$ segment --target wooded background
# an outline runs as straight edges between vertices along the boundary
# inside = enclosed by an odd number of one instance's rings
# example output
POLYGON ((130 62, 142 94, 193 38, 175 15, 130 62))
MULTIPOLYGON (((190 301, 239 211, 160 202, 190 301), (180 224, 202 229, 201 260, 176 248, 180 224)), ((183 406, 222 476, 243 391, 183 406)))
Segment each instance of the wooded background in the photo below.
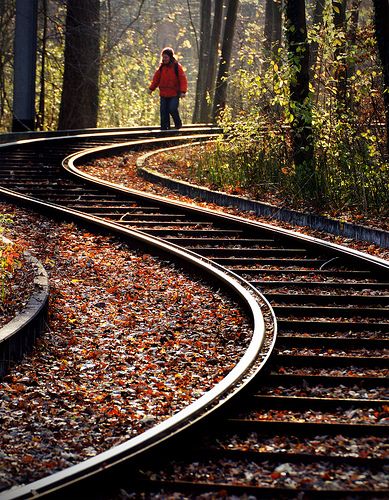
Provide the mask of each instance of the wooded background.
MULTIPOLYGON (((328 175, 332 176, 332 187, 338 182, 361 186, 364 203, 382 204, 383 196, 373 200, 366 192, 381 190, 387 168, 389 132, 389 0, 133 0, 38 0, 38 30, 36 96, 36 130, 46 130, 91 127, 114 127, 159 124, 159 101, 145 92, 159 62, 161 49, 166 46, 173 47, 188 76, 189 90, 187 97, 181 101, 181 112, 185 123, 218 121, 228 135, 230 147, 238 144, 245 166, 244 176, 251 180, 267 177, 273 183, 296 181, 302 192, 328 193, 328 175)), ((12 120, 13 45, 16 0, 1 0, 0 5, 0 130, 8 131, 12 120)), ((241 183, 246 180, 232 178, 230 182, 241 183)))

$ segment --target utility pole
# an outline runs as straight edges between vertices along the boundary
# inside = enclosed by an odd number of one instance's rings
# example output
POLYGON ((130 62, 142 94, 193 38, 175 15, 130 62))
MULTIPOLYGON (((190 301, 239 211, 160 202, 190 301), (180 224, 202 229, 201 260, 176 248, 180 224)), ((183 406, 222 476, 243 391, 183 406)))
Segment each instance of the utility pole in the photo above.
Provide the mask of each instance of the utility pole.
POLYGON ((35 126, 35 87, 36 65, 37 31, 37 10, 38 0, 16 0, 16 19, 14 45, 14 79, 13 102, 13 114, 12 131, 16 132, 34 130, 35 126))

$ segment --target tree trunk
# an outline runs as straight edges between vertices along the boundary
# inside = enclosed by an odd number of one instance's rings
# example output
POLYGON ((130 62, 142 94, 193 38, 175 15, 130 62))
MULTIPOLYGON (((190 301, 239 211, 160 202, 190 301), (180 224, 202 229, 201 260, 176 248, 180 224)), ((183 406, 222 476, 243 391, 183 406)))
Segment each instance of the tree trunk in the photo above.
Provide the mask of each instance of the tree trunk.
POLYGON ((283 0, 277 0, 274 2, 273 17, 273 32, 272 51, 274 56, 276 56, 279 48, 281 44, 282 30, 282 20, 283 0))
POLYGON ((239 4, 239 0, 229 0, 227 10, 226 23, 225 23, 222 46, 217 79, 216 81, 215 94, 212 115, 214 121, 219 116, 221 111, 225 108, 227 95, 227 81, 231 59, 234 34, 238 8, 239 4))
POLYGON ((67 0, 67 6, 64 73, 58 129, 92 128, 97 126, 98 106, 98 84, 100 60, 100 50, 99 46, 100 34, 100 25, 99 18, 100 0, 67 0))
POLYGON ((211 119, 212 107, 214 94, 217 64, 220 39, 223 23, 223 0, 215 0, 213 21, 212 30, 207 68, 207 73, 205 90, 206 94, 206 106, 202 111, 200 117, 200 121, 207 122, 211 119))
POLYGON ((15 15, 15 8, 14 3, 10 0, 0 0, 0 123, 4 125, 3 120, 7 119, 7 103, 12 101, 10 94, 10 88, 8 88, 8 83, 9 79, 7 75, 7 68, 12 64, 13 56, 13 46, 14 24, 13 20, 15 15))
POLYGON ((193 122, 195 123, 200 121, 202 112, 206 107, 206 89, 207 67, 209 56, 211 29, 211 0, 201 0, 200 25, 200 48, 198 72, 196 87, 195 107, 194 109, 193 122))
MULTIPOLYGON (((313 16, 313 26, 320 26, 323 22, 323 12, 324 8, 325 0, 316 0, 315 8, 313 16)), ((316 41, 312 41, 310 48, 310 75, 313 79, 315 65, 317 60, 318 51, 319 43, 316 41)))
POLYGON ((373 0, 374 8, 374 13, 375 31, 379 55, 380 56, 383 72, 384 98, 386 121, 387 154, 389 155, 389 4, 388 0, 373 0))
POLYGON ((43 18, 42 37, 41 60, 40 80, 39 101, 39 109, 37 117, 37 122, 36 126, 37 130, 44 130, 45 114, 45 85, 46 55, 47 47, 46 49, 47 39, 47 0, 41 0, 42 4, 42 14, 43 18))
POLYGON ((292 75, 290 83, 290 112, 293 117, 291 124, 292 147, 297 179, 300 185, 301 193, 309 196, 312 192, 315 183, 313 153, 312 119, 309 98, 309 50, 307 38, 305 7, 305 0, 286 0, 286 12, 288 56, 292 71, 292 75))
MULTIPOLYGON (((346 52, 345 41, 342 41, 336 48, 334 54, 335 58, 336 70, 335 76, 337 92, 337 113, 340 118, 342 114, 347 113, 348 104, 347 99, 347 80, 348 78, 347 71, 346 52)), ((332 0, 333 12, 333 19, 336 30, 340 33, 345 33, 346 5, 347 0, 332 0)))
POLYGON ((35 122, 36 118, 35 103, 36 91, 35 87, 36 69, 37 29, 37 14, 38 0, 16 0, 16 7, 15 38, 14 48, 13 115, 12 130, 16 132, 35 129, 35 122))
POLYGON ((273 40, 273 11, 275 7, 274 0, 266 0, 265 9, 264 33, 264 38, 265 60, 265 64, 267 68, 268 62, 271 56, 271 51, 273 40))
MULTIPOLYGON (((350 22, 348 30, 349 34, 349 42, 351 47, 355 46, 357 37, 357 33, 359 18, 359 11, 361 3, 361 0, 352 0, 351 13, 350 18, 350 22)), ((348 79, 355 74, 355 63, 351 62, 348 67, 348 79)))
POLYGON ((270 60, 276 58, 278 49, 281 43, 282 23, 282 0, 266 0, 265 15, 264 37, 265 41, 264 40, 265 55, 264 70, 266 73, 270 60))
POLYGON ((359 11, 361 4, 361 0, 352 0, 351 11, 350 16, 349 35, 351 45, 356 43, 356 39, 359 19, 359 11))

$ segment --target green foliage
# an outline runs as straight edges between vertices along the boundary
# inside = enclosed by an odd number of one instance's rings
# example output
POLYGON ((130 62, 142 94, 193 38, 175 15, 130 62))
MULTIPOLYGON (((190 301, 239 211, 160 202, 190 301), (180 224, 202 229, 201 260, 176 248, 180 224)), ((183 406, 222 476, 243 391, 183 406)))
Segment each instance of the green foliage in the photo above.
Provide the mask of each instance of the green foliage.
MULTIPOLYGON (((130 53, 123 52, 119 47, 114 47, 112 55, 101 73, 100 90, 99 126, 106 127, 112 126, 116 127, 137 125, 156 124, 158 120, 158 107, 149 105, 151 98, 146 92, 149 75, 146 75, 146 67, 157 67, 157 54, 151 54, 146 48, 141 57, 135 57, 130 53)), ((128 40, 129 46, 133 44, 134 40, 128 40)))
POLYGON ((358 123, 344 116, 334 124, 329 116, 323 112, 315 117, 315 124, 317 132, 316 140, 319 184, 320 191, 328 206, 339 209, 346 208, 351 209, 355 207, 364 211, 372 210, 377 212, 384 211, 388 207, 389 199, 387 186, 389 185, 389 171, 388 166, 379 150, 380 140, 374 128, 368 126, 362 131, 358 123))
MULTIPOLYGON (((44 122, 44 129, 49 130, 55 130, 57 126, 59 112, 61 100, 62 83, 64 64, 64 59, 63 48, 64 40, 62 36, 60 37, 52 38, 47 41, 47 51, 45 69, 45 99, 44 122)), ((38 63, 37 70, 37 81, 39 81, 41 76, 41 67, 38 63)))
POLYGON ((7 285, 12 276, 16 269, 18 269, 21 267, 21 263, 20 259, 22 254, 22 249, 18 246, 11 244, 5 244, 0 242, 0 294, 1 302, 4 302, 7 296, 7 285))
POLYGON ((4 226, 8 224, 12 221, 12 218, 9 216, 5 214, 0 214, 0 234, 2 234, 4 230, 4 226))
POLYGON ((251 66, 259 66, 256 48, 244 47, 244 59, 250 63, 241 66, 230 79, 230 101, 220 121, 225 133, 224 141, 219 144, 213 157, 206 156, 198 168, 199 178, 205 177, 219 189, 249 188, 251 194, 264 200, 269 193, 276 193, 286 205, 298 208, 303 205, 327 212, 333 212, 354 209, 379 213, 387 212, 389 204, 389 170, 385 154, 385 130, 380 124, 384 117, 380 67, 378 62, 373 29, 370 18, 364 11, 359 15, 362 19, 355 39, 346 31, 334 28, 332 2, 327 1, 325 5, 323 25, 310 27, 309 40, 318 44, 318 57, 311 74, 310 94, 304 104, 297 110, 290 104, 290 87, 298 61, 292 61, 282 48, 266 66, 266 71, 252 72, 251 66), (290 125, 297 117, 314 140, 314 178, 305 178, 294 166, 291 145, 290 125))

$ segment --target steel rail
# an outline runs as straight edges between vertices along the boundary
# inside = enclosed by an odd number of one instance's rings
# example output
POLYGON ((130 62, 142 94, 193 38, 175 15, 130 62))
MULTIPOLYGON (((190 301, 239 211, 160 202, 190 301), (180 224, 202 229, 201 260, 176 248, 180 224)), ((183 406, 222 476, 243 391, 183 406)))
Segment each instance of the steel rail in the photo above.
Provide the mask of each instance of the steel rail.
POLYGON ((337 220, 327 216, 311 213, 306 213, 287 207, 287 200, 282 207, 233 194, 228 194, 172 177, 161 173, 149 166, 145 166, 146 161, 156 154, 184 147, 184 145, 173 148, 166 148, 148 153, 137 159, 139 174, 146 180, 153 183, 162 185, 185 196, 216 204, 254 213, 259 216, 267 217, 286 222, 293 225, 304 226, 357 240, 361 240, 373 243, 389 249, 389 232, 381 229, 368 227, 350 222, 337 220))
MULTIPOLYGON (((259 292, 252 289, 248 291, 239 278, 235 278, 222 270, 222 268, 166 242, 138 231, 125 228, 114 222, 109 222, 95 216, 59 206, 49 202, 44 202, 0 186, 0 193, 16 202, 26 204, 40 211, 49 211, 95 227, 107 229, 114 233, 136 241, 139 246, 167 254, 172 258, 190 265, 212 276, 214 282, 218 282, 234 292, 250 311, 250 315, 253 323, 253 334, 248 347, 240 360, 224 379, 191 404, 165 421, 126 442, 81 463, 25 486, 14 488, 0 494, 1 498, 10 499, 32 498, 51 495, 66 488, 107 470, 166 440, 202 419, 219 408, 245 387, 264 365, 274 345, 274 339, 267 347, 267 352, 259 358, 265 338, 265 326, 260 301, 266 302, 259 292)), ((30 141, 22 141, 22 144, 30 144, 30 141)), ((51 140, 61 140, 62 138, 55 137, 51 140)), ((34 141, 47 141, 41 138, 34 141)))
MULTIPOLYGON (((348 248, 338 244, 321 240, 311 236, 261 222, 250 221, 242 217, 234 215, 226 215, 203 207, 199 208, 191 205, 189 211, 201 214, 207 214, 214 220, 236 222, 248 229, 253 228, 259 228, 272 234, 276 234, 292 240, 296 240, 304 242, 304 243, 325 249, 332 249, 339 253, 366 263, 370 262, 380 267, 384 273, 389 273, 389 265, 386 260, 373 256, 367 254, 352 248, 348 248)), ((113 146, 99 147, 89 150, 82 151, 74 154, 66 158, 63 163, 64 168, 81 179, 89 181, 97 186, 104 186, 111 189, 116 192, 130 193, 134 195, 145 196, 143 192, 136 190, 127 188, 108 181, 101 180, 92 175, 82 172, 77 168, 77 164, 88 161, 99 153, 103 156, 110 150, 113 154, 141 144, 145 144, 145 141, 134 141, 120 144, 113 146)), ((166 206, 179 207, 184 210, 188 210, 188 205, 177 200, 173 201, 168 200, 164 197, 152 194, 147 194, 148 199, 158 201, 166 206)), ((163 148, 153 153, 169 150, 169 148, 163 148)), ((147 152, 144 156, 145 158, 150 157, 152 153, 147 152)), ((158 142, 152 139, 150 139, 149 144, 158 142)), ((137 163, 140 164, 143 159, 138 159, 137 163)), ((190 137, 194 140, 197 137, 190 137)), ((175 146, 173 150, 179 147, 175 146)), ((160 142, 164 142, 162 138, 160 142)))
MULTIPOLYGON (((31 140, 39 138, 48 139, 55 137, 86 135, 106 134, 108 133, 113 134, 141 132, 150 132, 166 136, 176 132, 175 130, 166 131, 157 126, 139 126, 135 127, 118 127, 96 128, 74 129, 46 131, 36 131, 16 132, 4 133, 0 134, 0 143, 7 143, 11 144, 21 140, 31 140)), ((185 132, 186 130, 201 127, 208 129, 220 130, 219 128, 213 124, 205 124, 194 125, 184 124, 180 130, 185 132)))
MULTIPOLYGON (((267 224, 260 224, 234 216, 230 216, 185 205, 176 201, 172 202, 154 195, 145 195, 141 192, 120 187, 114 184, 99 180, 87 174, 77 171, 77 165, 81 162, 109 154, 111 152, 123 152, 128 148, 138 148, 146 145, 146 137, 140 141, 120 142, 114 145, 112 149, 108 148, 101 149, 97 148, 72 155, 64 162, 71 176, 77 175, 78 179, 94 189, 104 187, 105 192, 117 193, 119 201, 123 196, 135 200, 147 199, 155 206, 164 207, 165 213, 169 213, 175 210, 188 215, 188 218, 195 216, 195 220, 208 220, 217 227, 243 228, 241 239, 227 240, 240 243, 242 248, 236 250, 236 254, 242 262, 243 247, 255 244, 255 238, 248 235, 257 233, 267 235, 268 239, 261 236, 261 241, 265 247, 274 237, 280 241, 289 243, 286 245, 281 245, 274 249, 280 264, 281 270, 277 272, 281 276, 282 281, 273 280, 273 275, 277 278, 276 269, 267 269, 265 265, 260 272, 271 276, 272 280, 265 281, 255 277, 255 270, 243 267, 239 269, 223 260, 223 265, 230 266, 224 272, 228 276, 235 276, 236 281, 240 280, 239 275, 246 273, 251 286, 244 285, 245 290, 252 294, 251 290, 259 288, 266 294, 279 287, 291 287, 305 292, 306 287, 327 289, 331 292, 344 289, 351 290, 371 289, 379 292, 388 289, 387 277, 389 270, 389 263, 384 260, 333 244, 329 244, 318 239, 277 228, 267 224), (322 281, 316 282, 300 280, 299 275, 282 271, 282 259, 280 250, 285 248, 286 254, 294 253, 301 254, 301 246, 305 247, 315 255, 322 252, 325 256, 324 260, 320 256, 321 273, 325 280, 330 279, 338 273, 338 281, 322 281), (355 277, 349 284, 345 278, 348 274, 348 268, 350 276, 360 276, 359 282, 355 277), (374 279, 361 279, 362 275, 368 277, 366 270, 371 271, 371 275, 374 279), (293 281, 294 274, 299 281, 293 281), (378 283, 376 278, 380 278, 382 282, 378 283), (334 262, 334 255, 339 257, 334 262), (346 263, 350 266, 344 268, 346 263), (359 271, 364 270, 364 274, 359 271)), ((308 344, 310 348, 316 345, 320 346, 320 332, 335 332, 335 341, 339 344, 347 339, 342 339, 342 333, 350 329, 361 334, 370 329, 375 334, 381 331, 383 335, 388 326, 381 322, 348 321, 337 319, 331 321, 331 311, 336 312, 336 318, 342 318, 342 309, 323 308, 313 307, 311 317, 307 309, 307 317, 296 320, 293 316, 293 308, 289 304, 279 323, 282 335, 278 335, 279 352, 271 358, 266 383, 279 386, 288 380, 292 384, 300 380, 305 391, 305 384, 311 385, 321 384, 329 388, 342 384, 350 388, 357 381, 355 376, 336 377, 329 372, 325 375, 325 370, 337 365, 346 367, 355 362, 357 370, 362 370, 379 361, 380 367, 385 365, 384 358, 380 359, 373 356, 370 359, 356 356, 345 356, 340 354, 327 356, 304 354, 285 354, 281 348, 285 340, 288 349, 292 346, 290 338, 297 337, 298 341, 297 345, 299 349, 303 349, 304 332, 308 329, 311 334, 316 334, 316 340, 311 336, 308 344), (314 363, 317 370, 324 370, 322 375, 317 375, 298 372, 310 363, 314 363), (286 373, 282 374, 276 370, 279 364, 285 364, 286 373), (315 314, 324 315, 319 321, 315 318, 315 314), (290 332, 293 337, 284 334, 290 332), (294 367, 298 371, 293 371, 294 367)), ((146 233, 150 235, 154 232, 161 234, 165 242, 174 243, 173 247, 178 250, 184 246, 190 247, 184 252, 204 263, 213 262, 212 266, 221 271, 224 267, 217 263, 218 259, 204 245, 204 241, 208 242, 208 247, 214 247, 221 236, 208 235, 205 241, 200 238, 200 233, 204 234, 206 229, 196 231, 190 230, 191 237, 186 239, 177 235, 180 230, 179 224, 175 229, 163 230, 156 230, 144 223, 143 231, 131 230, 137 233, 146 233)), ((229 426, 235 429, 235 423, 240 422, 239 425, 246 425, 243 420, 247 420, 250 425, 267 432, 272 429, 283 429, 284 435, 295 433, 299 435, 310 435, 322 428, 321 432, 334 432, 335 426, 325 425, 321 427, 312 423, 291 426, 284 422, 269 420, 267 422, 255 421, 250 422, 249 418, 240 419, 230 415, 229 426)), ((156 481, 148 481, 145 485, 140 477, 139 482, 140 488, 145 487, 147 492, 152 488, 171 488, 190 492, 191 485, 185 481, 180 484, 166 480, 160 482, 156 481)), ((233 493, 234 486, 223 484, 192 483, 192 491, 217 491, 225 488, 233 493)), ((280 488, 276 489, 261 487, 253 487, 252 491, 258 494, 280 493, 289 496, 297 493, 295 491, 280 488)), ((385 381, 384 377, 369 375, 367 371, 363 379, 367 387, 380 387, 385 381)), ((266 407, 279 407, 282 399, 268 398, 263 395, 255 398, 258 404, 262 404, 266 407)), ((322 403, 324 408, 332 407, 334 399, 330 401, 325 398, 308 399, 303 401, 305 406, 312 400, 312 407, 318 408, 322 403)), ((123 228, 120 224, 122 218, 119 209, 116 215, 109 214, 110 219, 109 224, 123 228)), ((362 425, 354 427, 352 432, 374 432, 375 425, 366 426, 362 425)), ((280 294, 272 299, 269 293, 269 300, 278 308, 278 312, 282 311, 280 294)), ((380 319, 380 309, 375 305, 375 313, 370 310, 364 313, 365 316, 380 319)), ((348 400, 338 398, 339 404, 346 409, 353 404, 352 398, 348 400)), ((237 491, 248 494, 251 492, 249 487, 243 485, 235 487, 237 491)), ((386 491, 370 492, 366 490, 361 493, 364 495, 372 493, 379 497, 385 495, 386 491)), ((96 206, 85 204, 85 209, 98 211, 96 206)), ((378 399, 373 403, 374 407, 379 407, 383 400, 378 399)), ((347 430, 347 424, 339 424, 338 429, 347 430)), ((331 336, 323 337, 330 347, 331 336)), ((325 497, 327 491, 317 491, 316 493, 325 497)), ((370 348, 377 348, 381 346, 375 341, 370 348)), ((361 407, 367 408, 366 400, 362 400, 361 407)), ((377 426, 377 434, 382 433, 381 426, 377 426)), ((313 293, 310 289, 309 301, 312 301, 313 293)), ((342 304, 347 309, 347 303, 343 297, 342 304)), ((305 254, 308 269, 309 257, 305 254)), ((380 300, 385 303, 385 296, 381 296, 380 300)), ((334 495, 333 491, 328 491, 329 496, 334 495)), ((293 294, 287 295, 288 299, 293 298, 293 294)), ((290 399, 284 398, 290 406, 290 399)), ((278 460, 275 454, 272 454, 274 460, 278 460)), ((103 208, 100 215, 105 217, 103 208)), ((148 145, 152 146, 151 136, 148 145)), ((293 306, 300 308, 301 303, 293 306)), ((351 293, 350 297, 351 305, 353 298, 351 293)), ((128 487, 131 494, 131 482, 128 487)), ((356 302, 363 302, 359 297, 356 302)), ((143 228, 140 222, 137 227, 143 228)), ((101 220, 95 214, 94 218, 101 220)), ((323 296, 319 294, 320 302, 323 296)), ((375 299, 374 304, 380 303, 375 299)), ((341 458, 336 460, 341 463, 341 458)), ((137 492, 143 492, 139 488, 137 492)), ((265 384, 265 379, 261 378, 265 384)), ((196 452, 192 455, 196 457, 196 452)), ((139 454, 139 458, 144 455, 139 454)))
MULTIPOLYGON (((246 485, 238 486, 232 486, 229 484, 212 484, 205 482, 198 481, 186 482, 175 479, 170 481, 169 480, 157 481, 159 480, 145 481, 140 477, 138 486, 134 491, 129 483, 128 493, 133 495, 135 490, 138 494, 149 495, 152 491, 158 495, 161 490, 167 495, 182 492, 182 493, 191 492, 205 493, 208 496, 212 490, 216 495, 219 490, 231 492, 233 495, 234 488, 242 494, 258 494, 262 496, 268 494, 273 495, 281 494, 289 497, 298 493, 292 489, 276 487, 270 488, 262 487, 250 487, 246 485)), ((299 424, 277 422, 273 420, 274 421, 264 422, 246 421, 252 426, 252 430, 258 429, 262 429, 262 432, 268 432, 271 428, 273 433, 277 429, 288 434, 309 435, 314 435, 319 433, 324 434, 330 433, 331 435, 337 432, 344 435, 368 435, 373 432, 375 436, 386 436, 386 429, 385 425, 353 424, 342 423, 336 424, 303 423, 299 424)), ((294 239, 299 240, 319 248, 332 249, 336 255, 345 256, 356 264, 357 269, 359 264, 371 263, 384 278, 388 276, 389 265, 387 261, 374 257, 368 256, 356 250, 345 248, 339 245, 325 242, 312 237, 295 233, 285 230, 271 227, 271 233, 277 232, 283 236, 288 236, 293 235, 294 239)), ((297 364, 303 366, 309 364, 313 366, 333 366, 336 362, 340 366, 350 366, 350 361, 354 362, 358 365, 365 366, 375 365, 384 367, 388 366, 387 359, 381 358, 351 358, 347 356, 342 357, 326 358, 325 364, 323 358, 310 356, 283 356, 279 354, 275 356, 276 363, 288 363, 288 357, 291 363, 297 364)), ((292 403, 298 407, 302 405, 307 408, 337 409, 340 405, 345 410, 356 407, 367 408, 373 407, 380 408, 385 404, 385 399, 381 399, 376 401, 364 400, 320 398, 314 398, 310 397, 305 399, 298 398, 292 403)), ((387 490, 368 491, 359 489, 355 490, 348 488, 339 490, 310 490, 305 492, 309 497, 315 495, 319 497, 336 497, 340 495, 347 495, 360 494, 364 496, 368 495, 379 498, 383 498, 388 494, 387 490)), ((257 400, 263 408, 269 407, 274 408, 280 407, 286 408, 290 407, 291 399, 286 396, 275 398, 257 396, 257 400)), ((369 463, 372 468, 376 464, 381 469, 386 467, 388 461, 384 459, 371 459, 369 462, 345 457, 328 457, 327 455, 326 459, 333 463, 338 463, 340 464, 349 462, 357 464, 365 464, 369 463)), ((75 155, 67 160, 69 170, 86 179, 94 181, 94 177, 84 173, 77 172, 76 164, 88 161, 88 152, 75 155)), ((344 308, 338 307, 337 309, 333 307, 323 308, 305 308, 310 309, 313 316, 332 312, 335 316, 339 315, 353 316, 352 312, 344 308)), ((372 317, 379 316, 387 317, 385 309, 375 309, 371 310, 361 311, 361 315, 367 315, 372 317)), ((260 226, 262 230, 268 225, 248 222, 232 215, 230 222, 234 219, 239 221, 243 225, 247 227, 253 225, 260 226)), ((236 432, 236 424, 242 425, 245 422, 238 419, 230 418, 231 432, 236 432)), ((293 314, 293 308, 283 308, 279 306, 276 309, 276 316, 283 309, 284 315, 293 314)), ((198 451, 194 450, 192 460, 196 461, 204 452, 206 457, 208 452, 202 450, 198 451)), ((370 324, 370 328, 379 328, 387 330, 388 326, 383 323, 379 324, 370 324)), ((334 261, 333 256, 324 262, 321 266, 319 272, 334 261)), ((305 456, 294 455, 292 462, 304 462, 305 456)), ((320 323, 322 331, 327 328, 331 328, 331 323, 320 323)), ((322 343, 320 338, 315 339, 311 337, 312 344, 320 345, 322 343)), ((228 259, 221 260, 212 256, 211 260, 220 262, 224 264, 228 263, 228 259)), ((347 322, 342 325, 342 329, 355 328, 354 324, 347 325, 347 322)), ((369 328, 369 323, 364 326, 362 322, 359 326, 359 330, 363 332, 363 328, 369 328)), ((105 185, 114 189, 118 189, 116 185, 106 182, 105 185)), ((296 321, 291 321, 292 328, 299 328, 296 321)), ((300 328, 309 324, 305 319, 301 324, 300 328)), ((377 342, 373 343, 372 347, 380 347, 378 339, 377 342)), ((376 300, 385 303, 385 299, 381 296, 376 300)), ((259 456, 249 452, 247 454, 258 459, 259 456)), ((267 458, 274 457, 274 453, 269 453, 267 458)), ((354 315, 358 315, 358 309, 354 309, 354 315)), ((174 206, 180 206, 180 203, 175 201, 174 206)), ((382 286, 388 288, 388 283, 384 284, 382 282, 382 286)), ((300 315, 304 316, 304 311, 299 311, 300 315)), ((286 328, 287 322, 284 321, 283 328, 286 328)), ((316 455, 314 462, 320 460, 316 455)), ((203 257, 208 253, 200 252, 203 257)), ((251 458, 242 456, 242 460, 251 458)), ((201 209, 203 215, 207 210, 201 209)), ((214 221, 216 216, 212 213, 212 217, 214 221)), ((336 338, 339 344, 342 339, 336 338)), ((146 157, 154 153, 146 153, 146 157)), ((233 270, 231 264, 228 269, 233 270)), ((347 277, 347 270, 343 274, 347 277)), ((357 303, 362 300, 358 297, 357 303)), ((343 303, 348 303, 343 298, 343 303)), ((327 339, 330 346, 331 340, 327 339)), ((153 199, 160 201, 158 197, 153 199)), ((164 468, 162 464, 158 467, 164 468)), ((357 286, 362 286, 360 282, 357 286)), ((363 346, 363 341, 361 338, 361 343, 363 346)), ((165 147, 162 151, 166 151, 165 147)), ((192 251, 196 252, 196 248, 192 251)), ((300 310, 302 306, 298 306, 300 310)), ((324 380, 322 376, 321 381, 324 380)))
POLYGON ((66 131, 65 135, 61 132, 46 132, 32 138, 18 138, 8 142, 0 143, 0 149, 11 148, 15 148, 15 146, 31 145, 40 143, 44 144, 50 142, 73 142, 77 139, 86 143, 92 140, 102 141, 103 139, 109 142, 115 141, 122 142, 131 138, 135 139, 146 138, 158 138, 166 142, 166 139, 194 134, 206 134, 209 138, 220 133, 220 128, 213 126, 198 126, 186 126, 178 130, 166 131, 151 127, 145 127, 122 129, 105 129, 93 132, 88 129, 84 131, 77 130, 73 131, 66 131))

